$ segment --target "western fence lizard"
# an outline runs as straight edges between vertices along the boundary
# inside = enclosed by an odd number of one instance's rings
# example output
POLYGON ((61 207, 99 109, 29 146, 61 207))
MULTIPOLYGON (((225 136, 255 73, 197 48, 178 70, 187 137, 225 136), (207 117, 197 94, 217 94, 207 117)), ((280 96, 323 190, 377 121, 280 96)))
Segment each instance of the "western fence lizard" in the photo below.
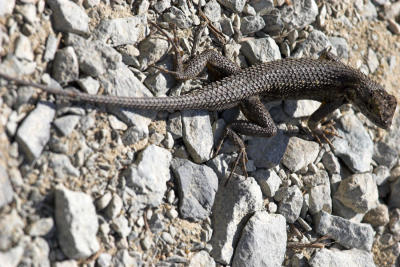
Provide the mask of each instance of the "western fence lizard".
POLYGON ((228 137, 240 148, 239 155, 235 162, 233 172, 241 158, 241 164, 246 174, 245 165, 247 159, 244 143, 238 134, 268 137, 274 136, 277 132, 277 128, 270 115, 261 100, 267 101, 291 99, 310 99, 322 102, 321 106, 308 118, 308 125, 311 130, 325 136, 318 127, 320 120, 342 105, 348 103, 355 105, 370 120, 378 126, 385 129, 390 127, 397 104, 395 97, 387 93, 384 88, 359 71, 344 64, 338 60, 328 52, 319 59, 302 58, 298 59, 289 58, 260 64, 244 69, 213 50, 208 50, 195 57, 183 68, 178 48, 174 44, 177 67, 177 72, 167 71, 180 79, 188 79, 196 77, 204 68, 208 64, 222 71, 227 76, 218 81, 210 83, 200 90, 186 95, 169 97, 143 97, 137 98, 97 95, 93 95, 50 87, 17 79, 8 75, 0 73, 0 77, 18 84, 37 87, 49 93, 66 97, 76 101, 80 101, 140 109, 163 110, 187 110, 191 109, 218 110, 224 110, 238 105, 248 120, 237 120, 228 125, 221 141, 217 147, 217 153, 224 138, 228 137))

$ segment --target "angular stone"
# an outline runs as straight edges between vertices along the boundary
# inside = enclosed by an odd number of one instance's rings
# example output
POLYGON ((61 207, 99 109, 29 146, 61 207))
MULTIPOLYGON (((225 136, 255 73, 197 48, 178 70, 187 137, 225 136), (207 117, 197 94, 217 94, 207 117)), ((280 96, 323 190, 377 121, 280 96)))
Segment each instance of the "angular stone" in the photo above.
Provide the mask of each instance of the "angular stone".
POLYGON ((294 223, 300 215, 301 209, 303 205, 303 196, 298 186, 295 185, 290 187, 284 187, 280 188, 276 194, 275 193, 274 199, 279 202, 278 213, 283 215, 288 223, 294 223))
POLYGON ((296 172, 314 162, 318 155, 319 151, 319 147, 318 143, 301 139, 296 137, 292 137, 289 141, 286 151, 282 159, 282 163, 292 172, 296 172))
POLYGON ((242 12, 244 7, 246 3, 246 1, 244 0, 218 0, 220 3, 221 4, 227 8, 235 12, 236 13, 240 13, 242 12))
POLYGON ((36 107, 25 119, 19 128, 17 132, 16 139, 20 147, 24 152, 30 161, 35 159, 39 157, 44 147, 47 143, 50 138, 50 131, 51 123, 54 117, 55 113, 54 105, 50 103, 46 102, 40 102, 36 107))
POLYGON ((98 251, 100 247, 96 237, 96 234, 98 230, 98 221, 94 205, 90 196, 80 192, 73 192, 61 186, 56 188, 55 195, 55 219, 57 227, 58 240, 62 250, 66 256, 72 259, 85 259, 98 251))
POLYGON ((114 46, 118 46, 130 44, 135 44, 139 42, 144 39, 147 33, 147 20, 146 16, 142 15, 135 16, 123 18, 119 18, 108 20, 102 20, 94 32, 94 34, 98 40, 109 45, 114 46))
POLYGON ((341 266, 364 267, 375 267, 372 253, 357 249, 345 250, 340 251, 340 250, 329 249, 323 248, 315 253, 309 262, 310 266, 312 267, 341 266))
POLYGON ((363 174, 355 174, 346 179, 342 180, 337 191, 334 196, 335 198, 339 200, 342 204, 358 213, 365 213, 376 206, 378 203, 378 190, 375 181, 370 173, 363 174))
POLYGON ((188 151, 196 163, 201 163, 207 160, 211 157, 211 152, 214 144, 213 139, 213 135, 212 128, 208 111, 187 110, 182 112, 183 131, 183 140, 188 151))
POLYGON ((46 2, 50 7, 53 12, 52 16, 53 20, 53 26, 55 30, 63 32, 68 32, 85 35, 89 33, 89 18, 84 10, 80 6, 73 2, 68 0, 50 0, 46 2))
POLYGON ((254 214, 247 223, 242 232, 238 244, 236 248, 234 257, 232 262, 232 266, 281 266, 285 257, 287 239, 286 226, 286 220, 282 215, 274 214, 269 214, 264 211, 259 211, 254 214))
POLYGON ((252 39, 242 43, 241 51, 250 62, 252 64, 263 63, 271 61, 280 59, 281 57, 280 51, 278 46, 274 40, 270 37, 266 37, 264 38, 252 39))
POLYGON ((254 160, 255 166, 259 168, 271 168, 279 164, 281 160, 285 153, 286 148, 289 141, 289 137, 283 134, 282 131, 278 131, 277 135, 271 138, 255 137, 251 138, 248 143, 247 151, 249 158, 254 160))
POLYGON ((341 245, 347 248, 355 248, 368 251, 371 251, 374 235, 374 231, 370 224, 356 223, 337 216, 330 215, 322 210, 315 218, 315 224, 317 233, 324 235, 329 235, 341 245))
POLYGON ((218 178, 214 171, 209 166, 199 165, 195 164, 188 160, 182 159, 175 159, 172 163, 172 169, 178 180, 179 187, 178 188, 180 202, 179 207, 180 213, 183 218, 195 221, 200 221, 205 219, 210 216, 212 205, 213 207, 216 192, 218 188, 218 178))
POLYGON ((67 84, 78 79, 79 77, 79 65, 77 56, 73 47, 69 46, 56 52, 54 62, 53 60, 52 74, 53 78, 61 84, 67 84))
POLYGON ((373 150, 373 143, 367 131, 359 119, 355 115, 351 115, 347 114, 340 119, 340 123, 337 129, 338 134, 341 138, 334 137, 332 143, 335 148, 334 152, 336 156, 342 159, 349 168, 355 172, 366 172, 371 170, 370 166, 372 158, 373 150))
POLYGON ((147 147, 139 154, 137 162, 129 167, 124 174, 128 188, 129 187, 135 188, 135 190, 129 193, 134 195, 135 204, 132 204, 132 212, 137 211, 147 206, 158 207, 161 203, 167 188, 166 182, 170 179, 170 171, 169 169, 172 156, 168 150, 154 145, 151 145, 147 147))
POLYGON ((249 218, 254 212, 262 210, 263 206, 263 200, 260 188, 253 177, 246 178, 239 176, 234 176, 227 184, 226 186, 220 186, 215 199, 215 203, 213 207, 212 213, 213 235, 210 242, 213 248, 211 254, 215 260, 223 264, 227 264, 230 263, 241 232, 249 218))
POLYGON ((9 179, 9 177, 5 168, 0 164, 0 208, 8 204, 13 200, 14 192, 13 188, 9 179))

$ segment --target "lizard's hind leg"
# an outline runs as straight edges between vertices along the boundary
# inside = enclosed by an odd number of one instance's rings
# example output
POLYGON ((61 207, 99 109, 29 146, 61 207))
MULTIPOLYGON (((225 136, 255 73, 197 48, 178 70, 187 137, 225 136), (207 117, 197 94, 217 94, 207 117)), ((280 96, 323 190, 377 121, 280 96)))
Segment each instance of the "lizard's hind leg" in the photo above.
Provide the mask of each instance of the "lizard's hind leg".
POLYGON ((244 143, 238 134, 242 134, 251 136, 270 137, 276 135, 277 131, 277 128, 268 111, 258 96, 253 96, 241 101, 240 106, 241 110, 249 121, 242 120, 238 120, 228 124, 216 148, 214 155, 218 153, 221 148, 226 137, 230 138, 233 142, 239 149, 239 154, 234 163, 234 165, 228 178, 229 181, 240 160, 241 162, 242 168, 247 178, 246 164, 247 160, 247 156, 244 143))
POLYGON ((175 67, 176 71, 172 71, 153 65, 152 67, 156 68, 163 72, 173 75, 176 79, 181 80, 186 80, 196 78, 203 70, 206 66, 210 66, 214 68, 223 74, 223 76, 228 76, 240 72, 241 68, 234 62, 230 60, 216 51, 209 49, 194 57, 187 62, 185 68, 183 65, 181 53, 183 52, 179 48, 178 40, 174 29, 174 37, 173 39, 162 29, 156 24, 151 24, 156 28, 167 38, 172 45, 174 50, 176 66, 175 67))

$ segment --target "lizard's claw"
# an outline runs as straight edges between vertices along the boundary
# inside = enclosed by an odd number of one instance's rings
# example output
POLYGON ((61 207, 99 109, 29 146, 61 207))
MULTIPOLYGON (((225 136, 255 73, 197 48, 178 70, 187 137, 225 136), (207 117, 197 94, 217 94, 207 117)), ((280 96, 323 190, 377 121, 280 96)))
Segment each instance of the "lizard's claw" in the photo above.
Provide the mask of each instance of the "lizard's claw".
POLYGON ((235 160, 233 167, 226 181, 225 182, 225 186, 227 185, 236 169, 238 164, 239 164, 239 161, 241 161, 241 166, 243 171, 246 178, 247 180, 248 176, 247 171, 246 164, 248 161, 247 153, 246 152, 245 148, 241 148, 239 153, 235 160))
POLYGON ((335 122, 333 121, 328 121, 328 122, 321 125, 317 128, 310 130, 312 135, 321 146, 322 144, 322 140, 329 144, 329 145, 332 149, 334 147, 328 136, 335 137, 333 136, 337 137, 342 138, 337 132, 335 128, 334 129, 335 122))

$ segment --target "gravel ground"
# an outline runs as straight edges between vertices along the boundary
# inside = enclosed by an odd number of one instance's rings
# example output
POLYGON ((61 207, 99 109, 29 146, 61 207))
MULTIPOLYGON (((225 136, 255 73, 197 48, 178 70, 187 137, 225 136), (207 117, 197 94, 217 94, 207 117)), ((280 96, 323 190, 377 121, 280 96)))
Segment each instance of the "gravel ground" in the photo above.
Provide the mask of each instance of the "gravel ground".
MULTIPOLYGON (((390 132, 379 129, 351 106, 345 106, 330 115, 341 138, 332 138, 333 147, 297 137, 288 137, 280 132, 273 138, 245 137, 249 160, 247 168, 250 177, 245 179, 240 170, 225 187, 230 163, 236 154, 234 146, 227 141, 220 155, 211 160, 210 152, 225 125, 241 114, 237 108, 218 113, 202 111, 144 111, 69 102, 28 87, 17 87, 0 79, 0 266, 7 266, 247 266, 399 266, 400 244, 400 118, 398 110, 390 132)), ((313 0, 191 0, 151 0, 133 1, 111 0, 7 0, 0 3, 0 72, 47 84, 91 93, 134 97, 178 95, 201 88, 205 80, 213 79, 212 73, 202 72, 201 79, 181 82, 151 66, 174 69, 171 48, 166 39, 149 24, 154 21, 172 35, 172 24, 177 27, 177 36, 186 61, 193 51, 199 53, 209 48, 217 50, 243 67, 287 57, 318 57, 319 52, 328 47, 344 62, 371 76, 400 100, 400 1, 378 0, 317 1, 313 0), (196 34, 206 20, 208 25, 200 36, 196 34), (197 49, 192 49, 195 37, 199 36, 197 49)), ((296 127, 320 105, 317 101, 278 101, 266 104, 279 128, 296 127)))

